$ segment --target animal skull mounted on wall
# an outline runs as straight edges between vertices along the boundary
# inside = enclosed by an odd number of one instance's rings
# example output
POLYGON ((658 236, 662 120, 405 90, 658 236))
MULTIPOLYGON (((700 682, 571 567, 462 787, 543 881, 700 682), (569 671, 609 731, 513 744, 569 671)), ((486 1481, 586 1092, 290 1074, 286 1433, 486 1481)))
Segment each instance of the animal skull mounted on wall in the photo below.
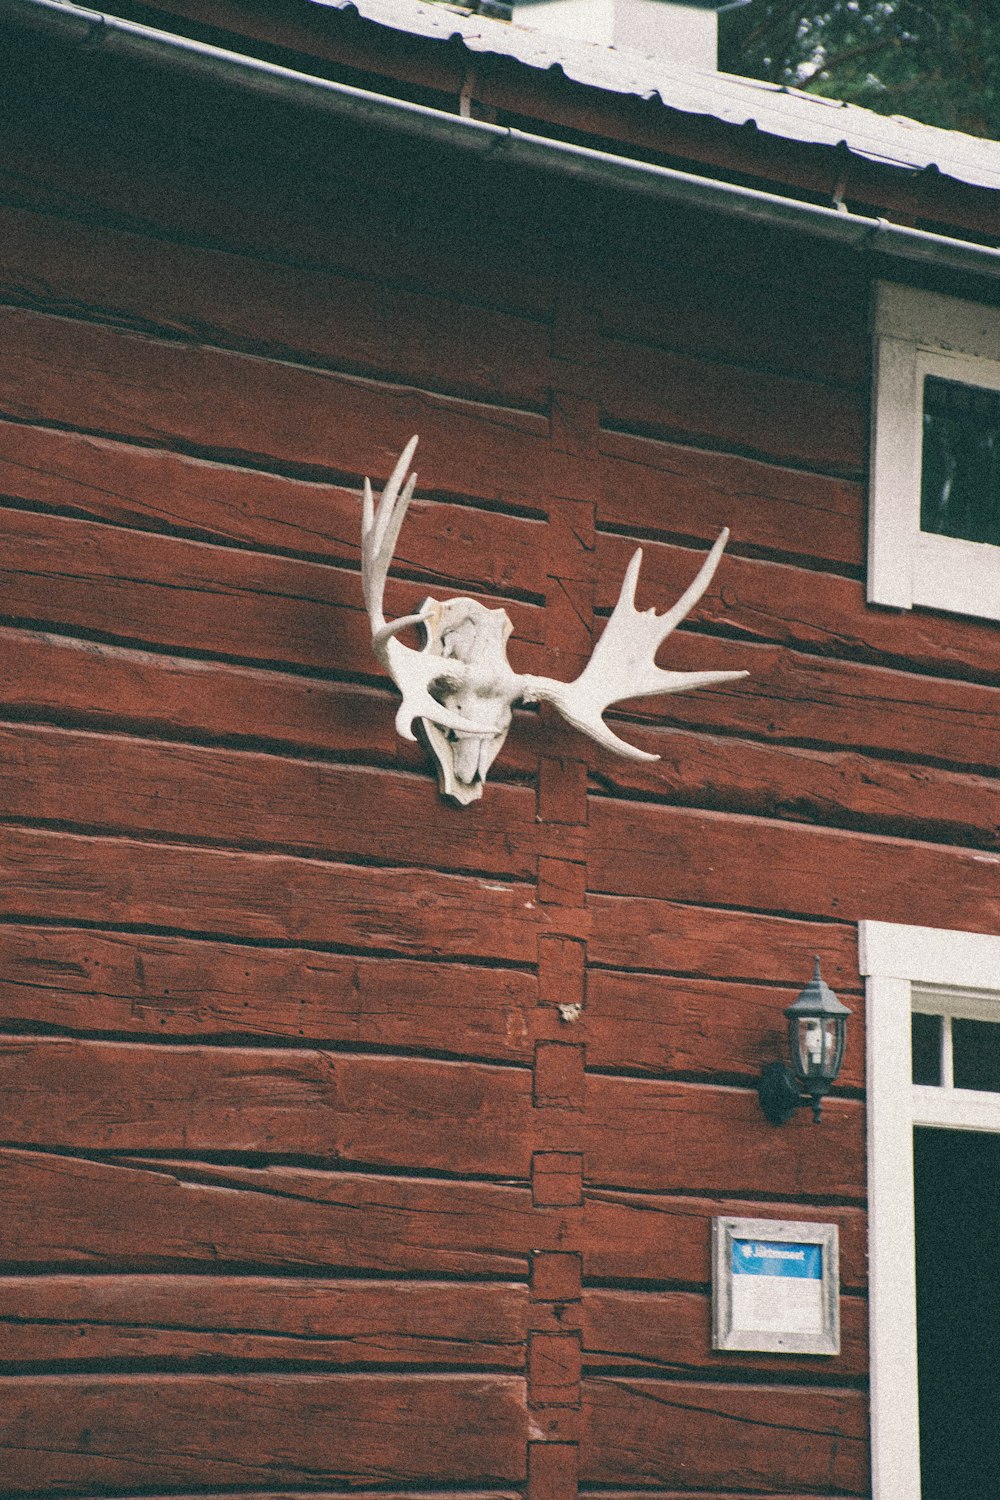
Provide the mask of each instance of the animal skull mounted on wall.
POLYGON ((515 703, 549 702, 575 727, 606 748, 636 760, 659 759, 617 737, 602 718, 609 705, 630 698, 672 693, 734 681, 748 675, 745 671, 669 672, 654 665, 658 646, 701 598, 711 581, 728 538, 728 529, 721 533, 692 584, 666 614, 635 610, 634 599, 643 550, 637 549, 628 567, 617 604, 583 672, 572 682, 513 672, 506 659, 506 644, 513 627, 504 609, 490 610, 471 598, 425 599, 418 612, 387 623, 383 610, 384 587, 397 538, 414 490, 416 474, 407 474, 418 441, 414 436, 401 454, 376 508, 369 481, 365 479, 362 530, 362 575, 364 596, 373 631, 373 649, 403 695, 395 722, 399 735, 414 741, 413 725, 418 719, 438 764, 440 792, 464 806, 482 796, 484 778, 507 736, 515 703), (420 650, 408 647, 397 637, 410 626, 422 626, 426 637, 420 650))

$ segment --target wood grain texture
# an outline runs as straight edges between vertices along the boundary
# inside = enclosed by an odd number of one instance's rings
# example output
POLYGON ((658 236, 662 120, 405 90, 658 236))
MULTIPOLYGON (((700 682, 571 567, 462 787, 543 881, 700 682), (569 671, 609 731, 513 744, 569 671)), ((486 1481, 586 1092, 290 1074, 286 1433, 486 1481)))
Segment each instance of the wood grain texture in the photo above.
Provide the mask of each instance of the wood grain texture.
MULTIPOLYGON (((654 537, 668 533, 706 537, 730 525, 736 545, 753 545, 842 565, 861 567, 865 548, 862 487, 856 482, 733 455, 610 431, 600 432, 600 487, 596 497, 598 523, 606 529, 654 537)), ((605 536, 601 547, 606 553, 612 544, 605 536)))
MULTIPOLYGON (((754 517, 758 508, 750 496, 740 504, 730 505, 720 523, 730 525, 734 538, 710 588, 702 598, 693 617, 747 641, 803 650, 823 657, 817 665, 831 673, 853 661, 896 668, 890 675, 859 674, 859 680, 871 683, 868 696, 889 698, 884 710, 891 711, 893 696, 878 685, 898 679, 900 670, 914 670, 943 679, 927 684, 926 691, 969 691, 971 704, 987 701, 973 685, 975 678, 995 688, 995 639, 989 621, 915 611, 898 611, 866 605, 864 579, 799 566, 779 558, 765 559, 740 556, 735 548, 742 542, 755 542, 754 517)), ((655 540, 644 540, 640 598, 670 602, 685 588, 700 564, 700 551, 655 540)), ((596 542, 598 568, 597 607, 610 610, 617 597, 621 578, 635 545, 631 539, 598 532, 596 542)), ((798 552, 797 533, 808 523, 788 521, 784 552, 798 552)), ((706 526, 698 534, 706 543, 714 540, 720 527, 706 526)), ((664 653, 664 661, 682 639, 678 635, 664 653)), ((952 713, 961 712, 956 698, 952 713)))
POLYGON ((327 863, 274 854, 253 854, 7 827, 0 829, 0 915, 44 915, 56 920, 148 926, 270 942, 385 950, 407 956, 485 958, 523 965, 535 962, 535 937, 533 887, 489 879, 473 879, 427 871, 415 882, 396 870, 327 863))
POLYGON ((717 1216, 758 1217, 838 1223, 840 1235, 841 1279, 843 1290, 863 1291, 867 1283, 867 1221, 863 1207, 787 1201, 697 1197, 684 1192, 673 1194, 630 1193, 587 1186, 584 1195, 582 1234, 587 1277, 595 1281, 664 1283, 683 1290, 696 1284, 707 1291, 710 1281, 711 1218, 717 1216))
POLYGON ((654 1292, 593 1288, 586 1290, 581 1307, 584 1367, 608 1369, 629 1366, 665 1375, 706 1370, 756 1372, 763 1381, 769 1372, 804 1373, 829 1385, 867 1376, 868 1343, 867 1302, 859 1297, 841 1297, 841 1352, 837 1357, 722 1352, 711 1349, 712 1302, 708 1295, 684 1291, 654 1292))
POLYGON ((425 171, 407 178, 405 157, 393 163, 370 136, 364 145, 341 130, 336 153, 295 129, 266 130, 259 114, 251 147, 247 115, 217 94, 208 106, 188 89, 146 92, 147 118, 138 123, 127 109, 118 112, 116 134, 107 132, 109 99, 96 117, 85 109, 45 118, 26 109, 51 78, 28 80, 28 98, 19 98, 12 87, 5 100, 6 153, 0 174, 7 200, 62 219, 69 217, 148 236, 155 242, 183 240, 193 245, 355 277, 391 283, 540 320, 548 318, 558 286, 548 193, 520 174, 519 192, 499 201, 475 169, 429 180, 425 171), (147 144, 157 105, 162 126, 179 107, 180 98, 191 114, 215 120, 215 135, 176 130, 166 151, 161 130, 154 172, 137 171, 129 152, 147 144), (358 214, 379 231, 359 235, 358 214), (485 233, 497 259, 480 254, 485 233), (366 169, 359 206, 356 177, 366 169), (309 190, 297 186, 304 169, 309 190), (344 180, 353 168, 355 183, 344 180))
MULTIPOLYGON (((630 1068, 661 1074, 676 1073, 756 1078, 761 1068, 787 1050, 787 1025, 784 1014, 808 979, 804 966, 801 984, 794 988, 729 984, 718 980, 686 979, 658 974, 592 969, 587 978, 586 1033, 588 1067, 599 1069, 630 1068)), ((860 996, 849 999, 853 1011, 840 1081, 841 1086, 859 1088, 864 1084, 864 1006, 860 996)))
POLYGON ((597 1185, 636 1188, 650 1191, 740 1195, 771 1194, 864 1199, 863 1107, 854 1101, 828 1099, 824 1104, 823 1131, 816 1130, 806 1109, 778 1131, 763 1116, 755 1090, 590 1075, 587 1081, 587 1113, 584 1121, 586 1181, 597 1185))
POLYGON ((828 982, 840 992, 858 991, 857 934, 854 925, 740 910, 714 909, 675 898, 669 887, 657 897, 617 896, 592 893, 587 896, 591 924, 588 951, 591 963, 615 968, 660 971, 690 978, 709 976, 736 981, 747 980, 801 987, 807 978, 810 955, 819 956, 828 982))
POLYGON ((629 724, 623 728, 629 741, 662 758, 653 764, 605 755, 595 756, 594 778, 605 791, 712 809, 739 811, 765 817, 814 823, 992 849, 1000 843, 1000 792, 996 776, 957 771, 932 764, 889 760, 863 749, 825 750, 665 727, 629 724))
POLYGON ((0 1164, 5 1210, 0 1229, 0 1255, 10 1266, 100 1269, 106 1271, 203 1271, 212 1275, 228 1268, 285 1271, 403 1273, 526 1280, 530 1248, 557 1248, 561 1220, 532 1211, 528 1188, 273 1166, 248 1167, 140 1158, 95 1159, 52 1152, 2 1150, 0 1164))
MULTIPOLYGON (((0 1073, 7 1102, 6 1138, 13 1144, 56 1148, 64 1144, 87 1151, 238 1152, 308 1158, 329 1166, 343 1163, 527 1179, 530 1171, 531 1074, 525 1069, 499 1069, 481 1064, 360 1056, 296 1050, 225 1049, 15 1038, 0 1042, 0 1073)), ((863 1194, 861 1109, 852 1101, 828 1100, 821 1134, 803 1115, 778 1132, 761 1115, 755 1091, 595 1075, 587 1077, 583 1131, 586 1181, 605 1186, 750 1195, 756 1192, 860 1198, 863 1194)), ((543 1129, 559 1126, 547 1120, 536 1125, 535 1141, 543 1129)))
POLYGON ((0 1084, 7 1102, 5 1136, 11 1144, 120 1151, 243 1152, 312 1158, 330 1165, 342 1162, 528 1179, 530 1171, 529 1117, 532 1079, 528 1069, 501 1069, 478 1064, 335 1054, 329 1052, 126 1044, 26 1038, 0 1040, 0 1084))
POLYGON ((789 1489, 859 1495, 867 1492, 867 1401, 855 1391, 825 1391, 792 1387, 716 1386, 704 1383, 593 1378, 584 1381, 584 1417, 580 1475, 584 1482, 683 1485, 696 1488, 760 1490, 789 1489))
MULTIPOLYGON (((220 1272, 226 1270, 382 1273, 527 1280, 530 1251, 582 1248, 589 1277, 601 1280, 708 1286, 711 1216, 761 1217, 761 1202, 585 1188, 582 1209, 533 1210, 528 1188, 498 1184, 341 1173, 291 1166, 238 1166, 140 1157, 103 1158, 6 1149, 0 1152, 5 1214, 0 1226, 0 1253, 8 1265, 52 1269, 84 1268, 109 1272, 220 1272)), ((839 1223, 842 1284, 846 1291, 864 1289, 867 1275, 865 1214, 856 1206, 812 1205, 807 1199, 768 1202, 764 1216, 839 1223)))
POLYGON ((765 378, 745 368, 657 347, 608 338, 603 343, 601 384, 605 425, 672 438, 694 437, 705 446, 738 447, 771 457, 858 476, 866 457, 867 407, 861 394, 772 373, 765 378))
MULTIPOLYGON (((423 751, 396 736, 393 723, 397 700, 388 687, 384 690, 220 662, 205 662, 164 653, 131 649, 42 631, 0 628, 0 682, 8 715, 63 724, 78 723, 115 730, 126 729, 174 738, 219 739, 259 745, 262 737, 272 744, 339 752, 353 757, 386 758, 412 769, 423 764, 423 751)), ((517 752, 524 723, 534 716, 519 713, 504 756, 517 752)))
MULTIPOLYGON (((360 475, 355 482, 325 483, 74 432, 0 421, 0 491, 9 499, 134 529, 190 533, 199 539, 360 567, 360 475)), ((430 581, 443 576, 446 561, 449 588, 455 582, 464 593, 478 586, 529 593, 544 592, 545 560, 541 540, 542 520, 425 498, 421 492, 412 501, 394 553, 394 572, 417 571, 430 581)), ((425 454, 421 446, 417 463, 422 477, 425 454)))
POLYGON ((528 1307, 527 1288, 504 1284, 399 1283, 246 1276, 86 1276, 0 1277, 0 1337, 3 1365, 55 1362, 65 1365, 111 1361, 191 1363, 305 1362, 335 1367, 374 1365, 487 1366, 516 1370, 523 1369, 528 1307))
MULTIPOLYGON (((544 838, 535 821, 535 799, 531 789, 498 785, 470 811, 444 805, 428 777, 395 776, 387 772, 248 752, 51 729, 0 725, 0 817, 97 828, 109 825, 141 837, 156 836, 221 846, 297 851, 327 859, 359 859, 491 872, 524 880, 533 879, 544 838)), ((571 829, 565 836, 566 854, 583 852, 583 833, 571 829)))
POLYGON ((351 956, 137 934, 30 925, 6 925, 0 947, 0 1027, 50 1027, 88 1033, 125 1033, 136 1037, 275 1038, 445 1052, 530 1062, 536 985, 534 975, 524 971, 351 956))
POLYGON ((713 235, 698 234, 695 226, 672 215, 672 229, 646 205, 629 205, 634 225, 656 223, 660 238, 657 256, 634 256, 628 239, 618 250, 606 245, 600 264, 601 278, 594 294, 604 333, 636 345, 698 354, 742 364, 753 363, 763 373, 794 373, 861 387, 868 375, 868 312, 866 296, 857 278, 852 279, 835 257, 814 243, 808 247, 814 260, 801 256, 803 246, 783 245, 786 276, 807 276, 815 281, 816 310, 824 328, 822 339, 803 338, 801 314, 783 295, 784 278, 776 276, 771 253, 775 240, 766 234, 753 238, 720 219, 713 235), (824 265, 821 277, 816 278, 817 259, 824 265), (663 275, 664 260, 669 259, 670 275, 663 275))
MULTIPOLYGON (((363 607, 360 576, 351 571, 297 559, 260 554, 54 516, 0 509, 0 534, 4 550, 3 585, 5 614, 38 624, 109 634, 129 644, 149 644, 318 670, 373 675, 379 671, 371 649, 371 627, 363 607)), ((427 585, 395 580, 385 592, 389 612, 413 613, 427 595, 427 585)), ((534 605, 510 604, 519 640, 537 645, 543 630, 542 611, 534 605)))
MULTIPOLYGON (((738 1491, 727 1488, 722 1490, 715 1486, 711 1490, 702 1489, 666 1490, 659 1485, 648 1487, 643 1485, 644 1500, 828 1500, 829 1491, 815 1491, 807 1495, 801 1490, 776 1492, 772 1491, 765 1495, 760 1492, 751 1493, 741 1487, 738 1491)), ((601 1486, 602 1500, 634 1500, 635 1490, 601 1486)), ((259 1500, 273 1500, 269 1495, 259 1500)), ((287 1500, 282 1496, 277 1500, 287 1500)), ((189 1496, 181 1500, 190 1500, 189 1496)))
POLYGON ((851 922, 866 918, 964 930, 994 931, 1000 918, 1000 856, 953 847, 789 825, 757 819, 673 809, 591 799, 591 876, 595 889, 645 896, 668 893, 682 900, 746 906, 774 913, 805 914, 851 922))
MULTIPOLYGON (((846 750, 897 760, 926 761, 948 770, 992 774, 995 769, 999 699, 995 687, 841 660, 833 661, 776 646, 747 645, 691 632, 675 633, 664 663, 672 670, 744 670, 747 680, 658 699, 636 700, 610 719, 622 725, 616 731, 626 739, 636 732, 632 721, 667 724, 767 741, 788 742, 810 748, 846 750)), ((614 779, 616 772, 611 752, 603 752, 597 765, 614 779)), ((677 597, 679 591, 660 596, 661 605, 677 597)))
POLYGON ((538 415, 435 395, 407 385, 385 384, 247 355, 154 338, 18 309, 0 309, 0 331, 8 356, 0 376, 0 411, 19 420, 64 425, 111 437, 124 437, 155 447, 188 448, 239 462, 307 466, 313 478, 327 478, 333 472, 385 477, 409 436, 419 431, 428 461, 422 461, 421 481, 429 489, 496 499, 532 495, 543 458, 547 421, 538 415), (210 411, 202 397, 206 389, 213 391, 210 411))
POLYGON ((548 331, 544 324, 377 280, 288 265, 65 221, 57 237, 44 217, 5 207, 3 249, 0 253, 0 299, 58 313, 86 308, 89 316, 119 325, 167 330, 189 340, 246 349, 284 359, 296 357, 434 388, 503 399, 509 405, 541 405, 544 400, 548 331))
POLYGON ((306 1473, 315 1484, 371 1479, 373 1473, 390 1481, 432 1481, 445 1471, 467 1485, 501 1483, 523 1479, 527 1425, 522 1382, 514 1376, 294 1375, 136 1375, 125 1377, 4 1377, 0 1383, 8 1419, 0 1444, 8 1494, 62 1493, 100 1485, 119 1490, 198 1486, 224 1488, 296 1483, 306 1473))

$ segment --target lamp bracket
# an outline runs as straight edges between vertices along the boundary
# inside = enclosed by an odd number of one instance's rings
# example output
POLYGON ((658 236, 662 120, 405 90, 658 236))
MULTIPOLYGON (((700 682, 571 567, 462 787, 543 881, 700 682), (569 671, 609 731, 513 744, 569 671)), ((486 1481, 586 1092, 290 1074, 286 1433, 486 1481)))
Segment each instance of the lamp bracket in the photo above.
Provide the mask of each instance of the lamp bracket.
POLYGON ((803 1096, 792 1074, 786 1065, 775 1060, 763 1071, 758 1087, 758 1094, 762 1110, 771 1124, 777 1126, 784 1125, 801 1105, 813 1102, 803 1096))

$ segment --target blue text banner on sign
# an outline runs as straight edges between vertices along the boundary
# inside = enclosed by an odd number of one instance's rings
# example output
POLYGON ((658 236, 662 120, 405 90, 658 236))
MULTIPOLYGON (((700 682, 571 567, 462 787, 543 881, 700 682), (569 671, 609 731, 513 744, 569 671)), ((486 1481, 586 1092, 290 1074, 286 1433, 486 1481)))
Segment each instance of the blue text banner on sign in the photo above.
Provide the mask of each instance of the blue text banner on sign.
POLYGON ((732 1271, 734 1275, 745 1275, 817 1280, 822 1280, 822 1246, 818 1244, 736 1239, 732 1243, 732 1271))

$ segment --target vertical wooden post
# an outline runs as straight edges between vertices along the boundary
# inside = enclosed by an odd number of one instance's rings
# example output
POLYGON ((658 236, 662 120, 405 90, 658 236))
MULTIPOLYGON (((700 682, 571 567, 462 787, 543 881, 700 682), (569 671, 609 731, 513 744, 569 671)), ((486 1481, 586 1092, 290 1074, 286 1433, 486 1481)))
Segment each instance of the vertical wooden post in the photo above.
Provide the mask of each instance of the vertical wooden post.
MULTIPOLYGON (((587 888, 586 860, 566 857, 566 833, 587 826, 587 764, 576 742, 561 750, 562 732, 554 723, 538 764, 536 816, 540 832, 537 885, 539 915, 537 1024, 533 1077, 534 1132, 533 1203, 540 1210, 564 1209, 569 1241, 580 1219, 572 1210, 582 1204, 584 1171, 583 1132, 585 1100, 587 888)), ((594 543, 599 407, 588 391, 597 349, 597 323, 575 270, 571 249, 552 334, 552 433, 546 476, 548 495, 548 583, 546 601, 546 649, 553 676, 569 678, 581 671, 591 651, 595 581, 594 543)), ((531 1315, 527 1366, 529 1415, 528 1500, 575 1500, 578 1484, 583 1253, 565 1240, 566 1248, 533 1254, 531 1280, 531 1315)))

